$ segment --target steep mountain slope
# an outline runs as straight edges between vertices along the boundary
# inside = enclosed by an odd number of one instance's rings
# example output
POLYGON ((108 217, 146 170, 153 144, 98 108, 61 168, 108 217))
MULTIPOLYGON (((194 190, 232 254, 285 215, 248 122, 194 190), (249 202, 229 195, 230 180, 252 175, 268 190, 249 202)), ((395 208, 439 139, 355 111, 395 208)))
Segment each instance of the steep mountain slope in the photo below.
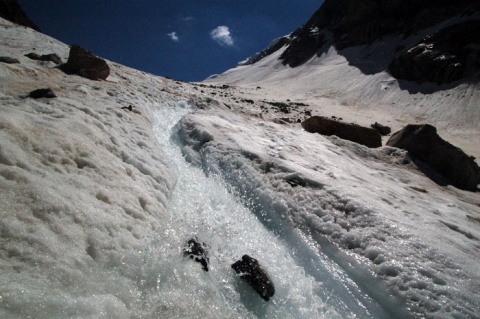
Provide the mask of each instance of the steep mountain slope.
POLYGON ((288 36, 275 40, 269 48, 220 75, 212 76, 206 82, 242 85, 252 88, 261 87, 274 94, 277 100, 290 100, 310 105, 312 115, 335 116, 346 121, 368 126, 376 121, 391 126, 394 131, 402 128, 407 124, 427 123, 436 126, 443 137, 475 157, 480 157, 478 123, 480 119, 479 96, 479 41, 477 29, 480 20, 479 5, 477 1, 421 1, 417 2, 403 1, 388 2, 347 0, 349 1, 326 1, 306 24, 288 36))

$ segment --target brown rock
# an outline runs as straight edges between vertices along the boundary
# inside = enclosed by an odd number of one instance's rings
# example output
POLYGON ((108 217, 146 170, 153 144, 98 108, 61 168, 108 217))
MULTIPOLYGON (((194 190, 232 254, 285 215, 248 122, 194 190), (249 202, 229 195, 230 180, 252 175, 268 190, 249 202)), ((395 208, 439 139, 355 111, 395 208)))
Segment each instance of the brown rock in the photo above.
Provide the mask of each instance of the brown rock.
POLYGON ((390 146, 404 149, 428 165, 458 188, 466 190, 476 191, 480 180, 480 167, 475 163, 474 158, 467 155, 459 148, 442 139, 437 133, 435 127, 426 124, 424 125, 409 125, 400 131, 393 134, 386 144, 390 146))
POLYGON ((94 55, 90 52, 83 48, 77 45, 73 45, 70 50, 70 52, 66 66, 70 72, 92 80, 104 80, 108 77, 110 73, 110 69, 106 61, 94 55))
POLYGON ((371 148, 374 148, 382 146, 381 141, 381 136, 378 131, 374 129, 346 123, 339 121, 317 116, 313 116, 302 122, 302 127, 307 131, 313 133, 317 133, 328 136, 332 135, 364 145, 371 148))

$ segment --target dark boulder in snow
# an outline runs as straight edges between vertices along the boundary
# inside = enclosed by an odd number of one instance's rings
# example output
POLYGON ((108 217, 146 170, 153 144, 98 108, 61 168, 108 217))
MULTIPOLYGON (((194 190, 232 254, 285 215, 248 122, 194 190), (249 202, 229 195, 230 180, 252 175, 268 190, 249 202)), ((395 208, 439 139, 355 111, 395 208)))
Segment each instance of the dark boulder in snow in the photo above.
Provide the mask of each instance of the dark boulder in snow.
POLYGON ((110 69, 106 61, 94 55, 90 52, 83 48, 77 45, 72 45, 66 66, 67 70, 70 72, 92 80, 104 80, 108 77, 110 73, 110 69))
POLYGON ((374 148, 382 146, 380 133, 376 130, 371 128, 359 126, 354 124, 350 124, 328 118, 317 116, 313 116, 302 122, 302 127, 307 131, 311 133, 317 133, 328 136, 332 135, 364 145, 371 148, 374 148))
POLYGON ((464 22, 442 29, 433 34, 428 36, 423 39, 413 47, 401 53, 395 57, 389 67, 391 74, 397 78, 407 80, 419 82, 433 82, 438 84, 449 83, 459 80, 474 73, 480 69, 480 31, 480 20, 469 20, 464 22))
POLYGON ((400 131, 393 134, 386 145, 407 150, 412 155, 416 157, 429 166, 449 181, 455 186, 461 189, 475 191, 477 190, 477 186, 480 182, 480 167, 475 163, 474 158, 467 155, 460 149, 444 140, 438 135, 435 127, 426 124, 424 125, 409 125, 400 131))
POLYGON ((24 55, 31 59, 34 60, 50 62, 52 62, 56 64, 61 64, 62 62, 61 58, 56 54, 54 53, 42 55, 40 56, 39 54, 35 53, 31 53, 24 55))
POLYGON ((38 89, 31 92, 30 92, 28 96, 35 99, 42 98, 55 98, 57 97, 53 91, 49 88, 44 88, 42 89, 38 89))
POLYGON ((184 249, 184 255, 189 257, 202 265, 202 268, 204 271, 208 271, 209 258, 208 253, 208 245, 198 240, 199 239, 195 237, 188 240, 187 245, 184 249))
POLYGON ((389 127, 376 122, 370 126, 376 130, 382 135, 387 135, 391 133, 391 128, 389 127))
POLYGON ((262 268, 257 260, 253 258, 248 255, 243 255, 242 259, 232 264, 232 267, 238 275, 250 285, 264 300, 268 301, 273 296, 275 292, 275 288, 273 283, 266 271, 262 268))
POLYGON ((0 62, 10 64, 14 64, 19 63, 21 62, 17 59, 9 57, 3 56, 0 57, 0 62))

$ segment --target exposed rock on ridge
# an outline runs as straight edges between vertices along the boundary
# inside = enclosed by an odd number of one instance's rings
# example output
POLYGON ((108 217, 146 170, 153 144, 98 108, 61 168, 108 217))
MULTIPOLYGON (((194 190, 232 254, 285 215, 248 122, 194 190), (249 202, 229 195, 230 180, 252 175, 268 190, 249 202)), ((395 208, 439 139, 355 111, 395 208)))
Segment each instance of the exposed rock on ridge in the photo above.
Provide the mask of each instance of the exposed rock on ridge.
POLYGON ((32 21, 30 19, 27 15, 23 10, 16 0, 0 0, 0 17, 1 17, 14 23, 24 26, 29 27, 37 31, 40 31, 40 28, 32 21))

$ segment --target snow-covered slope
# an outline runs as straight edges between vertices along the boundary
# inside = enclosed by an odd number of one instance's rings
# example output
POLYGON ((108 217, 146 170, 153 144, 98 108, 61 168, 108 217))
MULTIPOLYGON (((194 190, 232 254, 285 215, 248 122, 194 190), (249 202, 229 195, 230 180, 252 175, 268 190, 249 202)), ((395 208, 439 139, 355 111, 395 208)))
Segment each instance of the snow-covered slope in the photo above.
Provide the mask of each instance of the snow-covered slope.
MULTIPOLYGON (((477 318, 480 314, 477 298, 480 292, 478 259, 480 232, 480 195, 437 185, 423 175, 401 150, 386 147, 374 150, 335 138, 305 133, 298 124, 275 124, 305 116, 305 110, 366 124, 377 121, 397 128, 423 116, 434 118, 442 136, 459 140, 470 155, 478 151, 478 129, 473 123, 479 112, 472 106, 479 98, 475 85, 466 85, 429 95, 404 91, 386 74, 367 76, 352 67, 333 50, 311 61, 320 68, 289 69, 275 62, 274 55, 252 66, 241 67, 215 79, 221 85, 191 84, 172 81, 109 62, 112 72, 106 81, 93 81, 65 74, 55 67, 23 57, 32 50, 40 54, 58 53, 65 62, 69 47, 38 32, 0 20, 1 55, 17 58, 21 64, 0 64, 0 314, 1 318, 34 317, 150 318, 207 317, 216 318, 381 317, 477 318), (269 304, 242 297, 243 289, 228 270, 237 257, 228 248, 242 246, 264 258, 279 291, 269 304), (186 198, 178 199, 178 170, 166 140, 159 140, 152 129, 166 113, 182 107, 193 108, 178 123, 172 133, 173 140, 180 144, 185 158, 215 180, 198 186, 186 198), (200 237, 212 239, 211 276, 182 258, 183 229, 194 229, 200 237), (247 210, 225 205, 218 199, 205 198, 222 184, 246 206, 247 210), (26 97, 29 91, 51 86, 58 98, 34 100, 26 97), (297 103, 291 113, 284 115, 272 102, 297 103), (325 255, 332 266, 322 277, 318 260, 325 255), (355 290, 358 299, 357 309, 341 299, 355 290), (216 211, 207 210, 208 203, 216 203, 216 211), (184 213, 174 207, 185 201, 184 213), (452 106, 462 100, 462 112, 452 106), (277 71, 267 74, 264 70, 273 66, 277 71), (120 108, 133 104, 132 112, 120 108), (182 214, 181 223, 171 221, 182 214), (245 223, 241 231, 232 227, 245 223), (242 85, 224 85, 223 81, 242 85), (333 309, 324 305, 341 305, 333 309), (265 229, 254 223, 259 220, 265 229)), ((200 177, 192 173, 186 175, 186 184, 198 185, 200 177)))
MULTIPOLYGON (((252 65, 239 66, 208 80, 208 83, 228 84, 246 87, 254 91, 258 97, 270 100, 301 102, 307 104, 313 115, 335 116, 346 121, 368 126, 376 121, 385 125, 391 126, 394 132, 409 124, 427 123, 435 126, 443 138, 460 147, 468 154, 480 159, 480 148, 478 144, 480 133, 478 125, 480 118, 480 93, 479 84, 466 82, 456 86, 425 83, 419 85, 403 81, 398 81, 385 71, 365 73, 353 65, 365 63, 365 56, 382 66, 395 50, 397 39, 392 38, 366 46, 359 46, 342 50, 341 54, 333 47, 295 68, 283 65, 279 59, 285 47, 252 65), (254 90, 259 86, 264 90, 254 90)), ((375 70, 375 63, 369 68, 375 70)))

